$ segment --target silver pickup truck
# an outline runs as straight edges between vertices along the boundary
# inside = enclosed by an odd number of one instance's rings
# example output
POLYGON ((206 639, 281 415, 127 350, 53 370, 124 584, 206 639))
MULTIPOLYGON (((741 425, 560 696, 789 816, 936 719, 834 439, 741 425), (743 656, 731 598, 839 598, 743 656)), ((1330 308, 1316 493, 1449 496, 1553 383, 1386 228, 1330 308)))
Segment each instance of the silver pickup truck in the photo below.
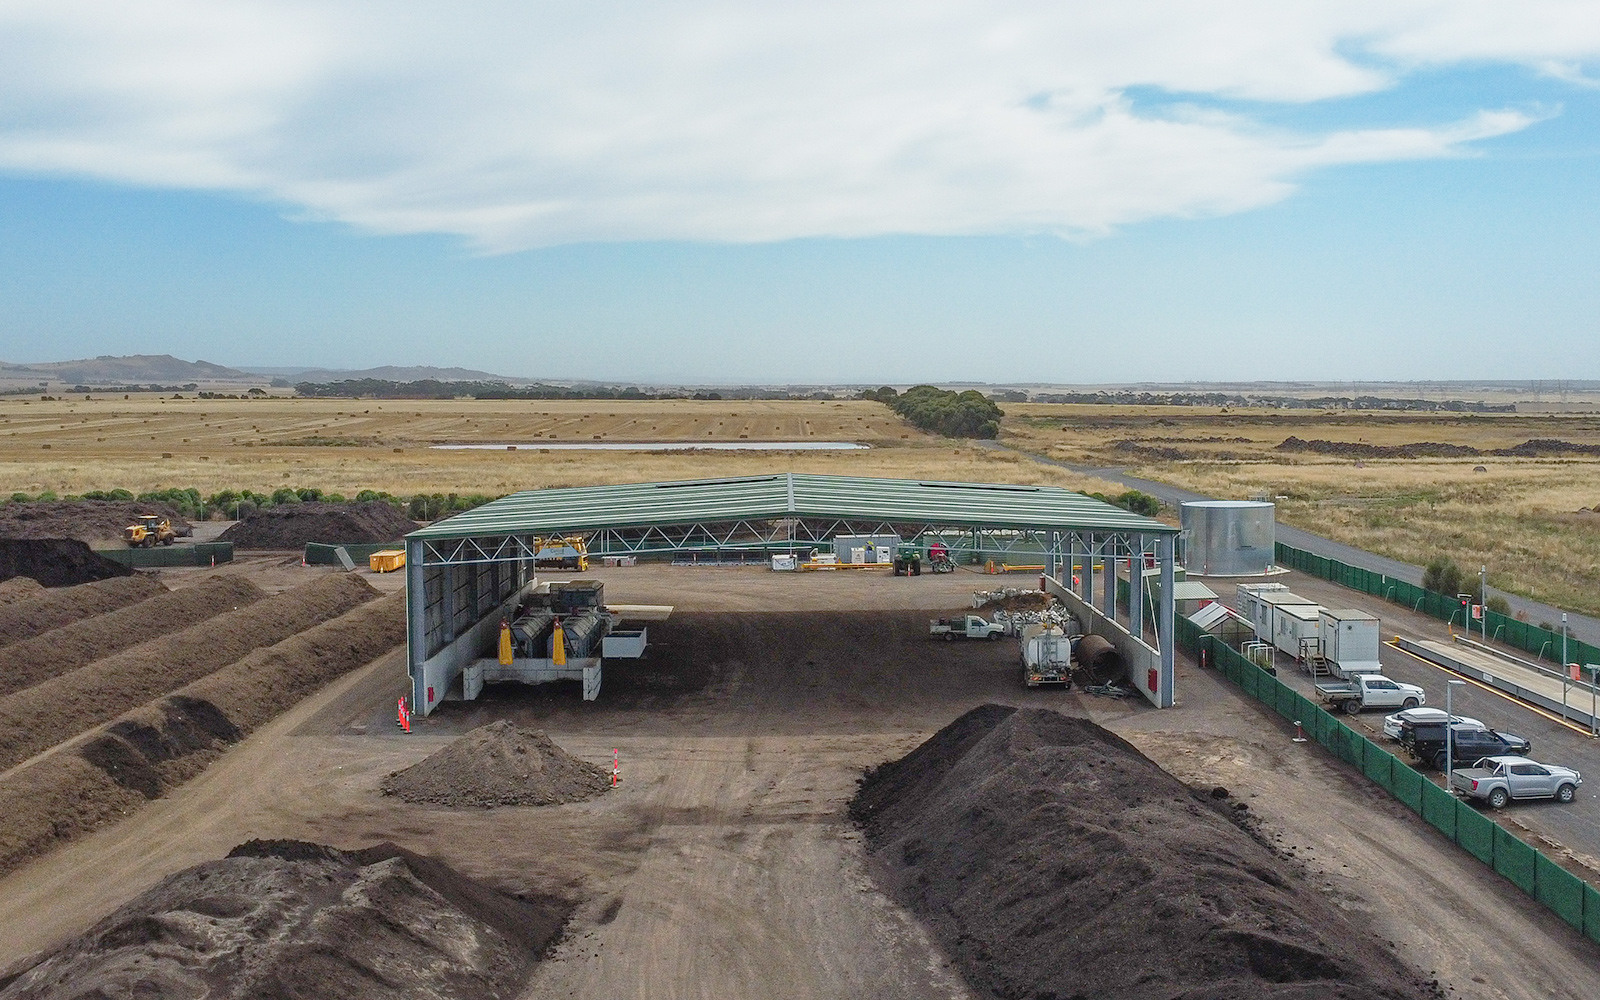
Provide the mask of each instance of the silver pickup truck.
POLYGON ((1339 707, 1348 714, 1356 714, 1367 708, 1396 708, 1411 709, 1423 705, 1426 699, 1423 689, 1414 685, 1397 682, 1378 674, 1359 674, 1345 681, 1316 684, 1315 689, 1323 701, 1339 707))
POLYGON ((1467 797, 1485 801, 1494 808, 1501 808, 1514 799, 1553 798, 1562 803, 1571 803, 1582 780, 1579 771, 1559 766, 1542 764, 1521 756, 1495 756, 1480 759, 1474 767, 1451 770, 1450 786, 1467 797))

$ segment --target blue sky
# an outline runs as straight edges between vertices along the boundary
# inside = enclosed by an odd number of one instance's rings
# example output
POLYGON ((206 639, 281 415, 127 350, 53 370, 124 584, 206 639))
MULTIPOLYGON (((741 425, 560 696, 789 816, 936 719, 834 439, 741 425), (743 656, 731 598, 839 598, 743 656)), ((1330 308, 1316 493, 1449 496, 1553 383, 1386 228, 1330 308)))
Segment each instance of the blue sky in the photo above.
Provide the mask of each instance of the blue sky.
POLYGON ((778 5, 669 3, 609 14, 549 3, 417 6, 404 24, 362 4, 15 4, 0 16, 0 360, 37 361, 106 354, 165 353, 235 365, 452 364, 526 376, 741 382, 1327 380, 1593 377, 1600 368, 1600 22, 1588 4, 1382 3, 947 4, 910 19, 899 5, 822 3, 802 14, 778 5))

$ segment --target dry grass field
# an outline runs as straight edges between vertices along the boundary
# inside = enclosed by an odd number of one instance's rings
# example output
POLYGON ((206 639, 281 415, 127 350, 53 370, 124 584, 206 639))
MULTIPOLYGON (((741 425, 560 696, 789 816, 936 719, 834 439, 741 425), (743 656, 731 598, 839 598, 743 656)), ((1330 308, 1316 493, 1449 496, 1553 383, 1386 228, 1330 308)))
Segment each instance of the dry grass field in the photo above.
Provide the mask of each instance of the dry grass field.
POLYGON ((1114 490, 1114 485, 1034 463, 1023 457, 930 436, 907 425, 881 404, 870 402, 658 401, 422 401, 299 399, 200 400, 143 396, 46 401, 0 397, 0 493, 54 491, 63 495, 98 489, 192 487, 205 494, 228 488, 268 492, 280 486, 313 487, 352 495, 365 487, 404 495, 422 492, 501 494, 529 488, 718 477, 787 471, 1048 484, 1092 491, 1114 490), (862 443, 872 447, 856 451, 684 451, 658 452, 537 450, 540 443, 672 442, 685 446, 739 440, 862 443), (429 447, 441 443, 515 443, 518 450, 441 451, 429 447))
POLYGON ((1031 405, 1008 406, 1003 440, 1016 448, 1076 463, 1127 467, 1131 473, 1223 498, 1244 499, 1263 494, 1277 498, 1279 520, 1359 547, 1420 565, 1445 554, 1471 570, 1486 563, 1492 585, 1587 613, 1600 613, 1600 515, 1582 509, 1600 507, 1600 456, 1421 458, 1356 457, 1277 450, 1286 437, 1389 447, 1426 442, 1469 446, 1484 451, 1511 448, 1536 438, 1600 446, 1600 416, 1582 413, 1465 415, 1431 413, 1226 410, 1173 407, 1100 407, 1031 405))
MULTIPOLYGON (((1109 493, 1121 492, 1115 484, 1033 462, 1022 455, 945 440, 911 428, 879 403, 846 401, 401 401, 270 398, 233 400, 136 396, 83 399, 0 398, 0 493, 192 487, 202 491, 312 486, 349 495, 367 487, 397 493, 505 493, 528 488, 746 475, 788 471, 1048 484, 1109 493), (863 443, 872 447, 857 451, 681 451, 661 452, 538 450, 541 443, 674 442, 685 446, 738 440, 863 443), (429 446, 442 443, 516 443, 518 450, 441 451, 429 446)), ((1416 564, 1446 554, 1467 567, 1487 562, 1494 586, 1600 614, 1600 516, 1579 509, 1600 506, 1600 457, 1364 458, 1277 450, 1288 436, 1379 447, 1434 442, 1493 451, 1544 438, 1600 446, 1600 415, 1578 412, 1504 415, 1008 404, 1001 442, 1026 452, 1086 465, 1112 466, 1221 497, 1276 496, 1282 521, 1416 564)))

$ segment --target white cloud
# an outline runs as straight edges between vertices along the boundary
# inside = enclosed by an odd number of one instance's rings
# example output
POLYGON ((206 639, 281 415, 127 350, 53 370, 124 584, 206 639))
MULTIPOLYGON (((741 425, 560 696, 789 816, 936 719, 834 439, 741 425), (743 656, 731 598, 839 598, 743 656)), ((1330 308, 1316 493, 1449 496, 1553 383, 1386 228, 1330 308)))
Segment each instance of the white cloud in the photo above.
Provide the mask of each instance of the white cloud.
POLYGON ((1394 88, 1413 68, 1502 60, 1551 75, 1600 54, 1600 20, 1586 2, 1458 0, 1178 2, 840 2, 484 2, 91 2, 11 0, 0 10, 0 169, 66 174, 143 185, 241 192, 381 233, 450 232, 489 252, 575 241, 661 239, 764 241, 797 237, 1028 232, 1092 234, 1144 219, 1235 212, 1282 199, 1304 173, 1329 165, 1459 155, 1467 144, 1528 126, 1532 115, 1496 109, 1426 127, 1371 127, 1311 134, 1267 128, 1242 111, 1205 111, 1208 99, 1229 98, 1239 107, 1334 100, 1394 88), (1139 87, 1193 97, 1189 113, 1147 111, 1126 96, 1139 87))

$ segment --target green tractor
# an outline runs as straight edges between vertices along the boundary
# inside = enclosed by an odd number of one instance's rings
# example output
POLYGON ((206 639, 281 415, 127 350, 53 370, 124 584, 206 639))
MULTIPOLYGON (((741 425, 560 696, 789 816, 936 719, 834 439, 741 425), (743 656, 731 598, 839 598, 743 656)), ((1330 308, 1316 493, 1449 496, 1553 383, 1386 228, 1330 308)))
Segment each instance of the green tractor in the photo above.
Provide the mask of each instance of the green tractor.
POLYGON ((922 572, 922 553, 918 546, 908 543, 903 543, 897 548, 893 561, 893 575, 898 576, 919 576, 922 572))

